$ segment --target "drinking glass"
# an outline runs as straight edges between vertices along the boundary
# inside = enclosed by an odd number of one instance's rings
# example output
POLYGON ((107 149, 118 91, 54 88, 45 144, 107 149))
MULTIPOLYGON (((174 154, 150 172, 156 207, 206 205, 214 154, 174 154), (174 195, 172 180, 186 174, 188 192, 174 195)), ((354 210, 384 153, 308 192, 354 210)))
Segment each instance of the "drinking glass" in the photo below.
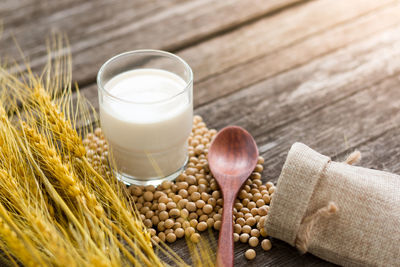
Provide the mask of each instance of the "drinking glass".
POLYGON ((174 54, 157 50, 136 50, 115 56, 103 64, 98 73, 97 79, 101 128, 109 145, 112 161, 111 165, 116 176, 126 184, 157 185, 166 180, 173 180, 183 171, 188 160, 188 138, 192 128, 193 106, 193 76, 191 68, 184 60, 174 54), (165 90, 164 84, 157 85, 157 81, 166 77, 174 77, 181 84, 171 91, 165 90), (115 91, 113 86, 118 82, 125 81, 125 91, 115 91), (145 76, 128 81, 133 70, 137 78, 142 74, 145 76), (141 79, 147 79, 145 83, 153 85, 147 87, 140 83, 141 79))

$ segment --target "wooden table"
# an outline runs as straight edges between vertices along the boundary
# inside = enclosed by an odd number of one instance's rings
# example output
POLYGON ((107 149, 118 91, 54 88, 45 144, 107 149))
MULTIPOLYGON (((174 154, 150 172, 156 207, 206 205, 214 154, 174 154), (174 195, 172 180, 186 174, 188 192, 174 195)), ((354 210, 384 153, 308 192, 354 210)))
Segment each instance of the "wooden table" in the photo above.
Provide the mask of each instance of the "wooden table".
MULTIPOLYGON (((398 1, 386 0, 325 0, 311 1, 289 0, 194 0, 190 1, 178 0, 92 0, 88 1, 74 0, 3 0, 0 4, 0 18, 3 22, 3 35, 0 41, 0 57, 20 58, 12 37, 17 40, 35 70, 41 70, 46 60, 45 39, 53 29, 68 34, 73 56, 73 79, 78 82, 84 95, 97 107, 97 90, 95 79, 100 65, 112 56, 124 51, 145 48, 168 50, 184 58, 194 70, 195 113, 202 115, 209 127, 218 128, 233 124, 246 128, 255 137, 261 154, 266 159, 263 180, 276 182, 291 144, 297 141, 303 142, 320 152, 340 161, 355 148, 363 153, 362 166, 400 173, 400 124, 400 6, 398 1)), ((293 248, 277 240, 273 240, 273 249, 265 253, 258 247, 256 260, 249 262, 244 259, 243 254, 247 246, 240 244, 235 246, 235 260, 238 266, 276 266, 331 265, 311 255, 302 256, 293 248)), ((182 240, 172 246, 183 258, 187 253, 182 240)))

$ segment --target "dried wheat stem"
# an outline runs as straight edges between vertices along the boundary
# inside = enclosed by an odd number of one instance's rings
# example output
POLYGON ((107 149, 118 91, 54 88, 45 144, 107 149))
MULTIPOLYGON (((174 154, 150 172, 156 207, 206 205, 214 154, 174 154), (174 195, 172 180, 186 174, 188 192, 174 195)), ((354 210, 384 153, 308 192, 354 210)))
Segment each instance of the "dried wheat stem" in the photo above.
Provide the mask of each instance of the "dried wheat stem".
POLYGON ((64 148, 75 156, 78 157, 82 157, 85 155, 86 151, 82 143, 82 140, 75 130, 72 126, 70 121, 65 119, 64 114, 60 112, 55 104, 51 100, 50 96, 40 85, 33 89, 32 100, 37 106, 43 112, 45 116, 46 122, 48 122, 50 130, 55 134, 57 139, 59 139, 64 148))
POLYGON ((71 224, 75 226, 88 246, 92 248, 102 262, 109 263, 109 261, 101 250, 97 246, 91 238, 88 233, 65 202, 53 186, 49 180, 43 172, 31 153, 25 146, 21 146, 26 154, 27 158, 31 163, 33 167, 38 174, 38 178, 40 178, 46 190, 50 196, 54 201, 56 205, 58 205, 65 214, 69 220, 71 224))
POLYGON ((0 235, 2 240, 7 246, 11 250, 12 254, 18 258, 24 265, 29 266, 44 266, 44 262, 41 257, 39 253, 22 231, 21 232, 13 222, 8 213, 2 204, 0 204, 0 235))
POLYGON ((22 123, 22 127, 28 142, 38 161, 41 167, 45 172, 49 172, 59 182, 59 186, 68 193, 68 196, 76 199, 83 205, 88 205, 89 209, 94 211, 99 218, 103 213, 103 208, 97 201, 95 196, 89 192, 77 178, 73 174, 70 167, 67 164, 63 163, 61 158, 54 147, 52 147, 48 144, 47 140, 34 129, 30 127, 25 123, 22 123))

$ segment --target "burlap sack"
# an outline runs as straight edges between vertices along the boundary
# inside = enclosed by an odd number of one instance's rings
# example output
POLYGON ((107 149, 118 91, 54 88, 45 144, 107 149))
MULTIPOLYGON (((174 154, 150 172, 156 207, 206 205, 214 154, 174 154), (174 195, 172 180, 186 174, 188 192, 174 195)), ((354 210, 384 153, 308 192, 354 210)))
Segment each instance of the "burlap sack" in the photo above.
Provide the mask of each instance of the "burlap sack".
POLYGON ((355 158, 349 158, 348 163, 333 162, 329 158, 318 153, 301 143, 295 143, 290 150, 277 184, 277 188, 273 198, 265 225, 268 235, 286 242, 298 248, 302 252, 309 252, 328 261, 345 266, 400 266, 400 176, 391 173, 358 167, 349 165, 355 158))

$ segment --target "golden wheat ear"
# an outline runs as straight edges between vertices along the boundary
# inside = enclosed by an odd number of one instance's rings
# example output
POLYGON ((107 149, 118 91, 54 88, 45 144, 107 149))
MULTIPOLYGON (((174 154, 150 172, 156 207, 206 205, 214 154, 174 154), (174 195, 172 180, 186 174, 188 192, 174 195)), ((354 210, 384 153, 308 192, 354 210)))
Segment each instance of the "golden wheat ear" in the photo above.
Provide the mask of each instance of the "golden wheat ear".
MULTIPOLYGON (((57 61, 61 56, 49 56, 53 59, 47 69, 47 80, 43 82, 45 75, 37 76, 31 72, 29 66, 23 75, 14 74, 3 66, 0 70, 2 93, 2 99, 5 103, 10 94, 19 103, 13 108, 18 114, 12 126, 7 117, 8 108, 2 110, 2 116, 8 124, 0 130, 7 139, 8 144, 17 144, 24 157, 19 157, 12 165, 17 183, 22 184, 28 179, 36 182, 36 191, 27 185, 24 189, 24 197, 17 199, 1 198, 0 203, 5 205, 9 209, 26 216, 11 217, 6 227, 12 222, 20 227, 20 232, 27 238, 22 238, 14 228, 11 237, 15 237, 14 232, 20 240, 29 240, 38 255, 35 265, 45 266, 55 264, 54 255, 58 255, 58 264, 64 259, 70 259, 70 265, 87 266, 98 265, 123 266, 128 263, 154 265, 162 264, 147 241, 148 238, 136 216, 123 204, 125 200, 117 198, 112 188, 105 183, 99 184, 95 187, 87 186, 87 182, 96 174, 90 164, 83 165, 84 171, 77 173, 68 158, 84 159, 86 150, 82 147, 82 140, 75 128, 74 117, 86 112, 81 100, 76 103, 71 103, 71 93, 70 64, 57 61), (130 240, 138 240, 132 247, 136 254, 132 254, 122 244, 120 237, 127 231, 130 240), (58 248, 66 253, 56 253, 56 249, 45 235, 52 229, 56 230, 50 236, 64 241, 58 248), (47 205, 39 205, 37 199, 38 191, 44 199, 53 203, 55 209, 51 211, 47 205), (98 202, 95 196, 108 191, 108 202, 98 202), (21 173, 28 166, 17 161, 26 162, 34 171, 34 175, 28 176, 21 173), (112 212, 103 213, 104 207, 109 210, 109 203, 113 203, 112 212), (9 126, 16 127, 13 135, 7 130, 9 126), (41 218, 42 225, 36 220, 26 218, 41 218), (123 225, 130 225, 131 229, 120 227, 123 225), (56 94, 56 90, 63 90, 64 93, 56 94), (126 214, 121 218, 118 214, 126 214)), ((18 242, 2 242, 1 246, 8 255, 10 264, 16 259, 24 265, 31 266, 18 242)), ((68 53, 63 55, 62 62, 70 62, 68 53)), ((7 156, 13 155, 14 148, 7 156)), ((34 260, 35 255, 29 255, 34 260)))

